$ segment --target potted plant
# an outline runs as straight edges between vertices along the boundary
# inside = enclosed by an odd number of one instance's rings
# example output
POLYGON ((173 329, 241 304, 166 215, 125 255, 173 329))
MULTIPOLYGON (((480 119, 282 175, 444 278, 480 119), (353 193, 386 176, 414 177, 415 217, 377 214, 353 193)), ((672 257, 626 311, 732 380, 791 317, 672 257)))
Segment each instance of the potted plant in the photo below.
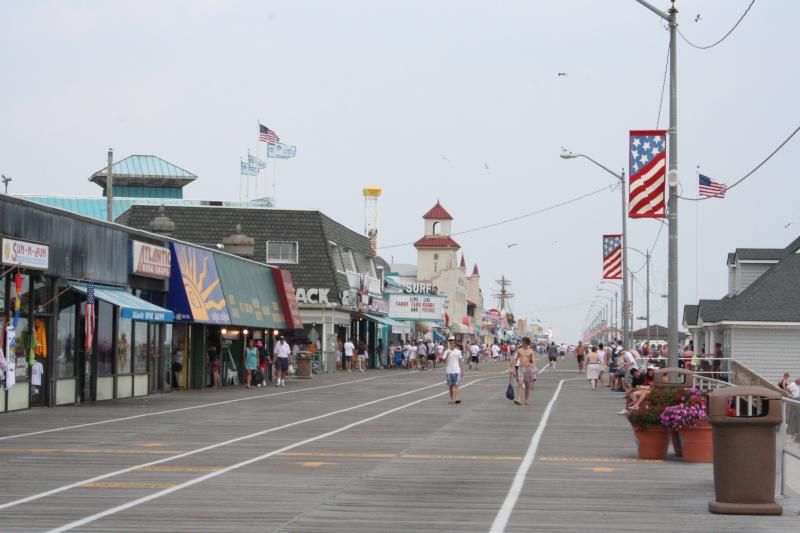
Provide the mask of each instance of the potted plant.
MULTIPOLYGON (((653 389, 647 397, 647 401, 651 407, 659 408, 659 415, 668 407, 679 405, 682 401, 682 396, 685 388, 673 385, 662 385, 653 389)), ((682 444, 677 431, 673 431, 671 428, 667 427, 669 438, 672 444, 674 453, 676 457, 682 457, 683 453, 682 444)))
POLYGON ((693 388, 680 391, 679 401, 676 405, 666 406, 660 415, 660 420, 663 425, 678 433, 682 446, 684 459, 689 462, 696 462, 711 463, 713 458, 712 430, 707 421, 707 404, 706 393, 702 390, 693 388))
POLYGON ((669 437, 667 429, 661 422, 661 415, 664 407, 644 406, 640 409, 631 411, 626 415, 633 429, 637 443, 638 457, 641 459, 663 459, 666 457, 669 441, 669 437))

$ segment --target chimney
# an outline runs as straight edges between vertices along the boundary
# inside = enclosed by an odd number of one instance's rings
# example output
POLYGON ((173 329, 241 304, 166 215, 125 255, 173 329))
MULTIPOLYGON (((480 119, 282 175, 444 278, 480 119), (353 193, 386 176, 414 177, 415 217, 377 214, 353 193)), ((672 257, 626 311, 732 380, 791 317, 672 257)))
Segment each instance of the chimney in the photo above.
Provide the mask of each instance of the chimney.
POLYGON ((166 236, 170 236, 174 233, 176 226, 172 220, 165 215, 165 208, 163 205, 158 208, 158 215, 150 221, 149 228, 151 232, 160 234, 166 236))
POLYGON ((236 224, 235 233, 223 239, 224 250, 229 253, 247 258, 252 258, 254 255, 254 239, 242 233, 242 229, 240 224, 236 224))

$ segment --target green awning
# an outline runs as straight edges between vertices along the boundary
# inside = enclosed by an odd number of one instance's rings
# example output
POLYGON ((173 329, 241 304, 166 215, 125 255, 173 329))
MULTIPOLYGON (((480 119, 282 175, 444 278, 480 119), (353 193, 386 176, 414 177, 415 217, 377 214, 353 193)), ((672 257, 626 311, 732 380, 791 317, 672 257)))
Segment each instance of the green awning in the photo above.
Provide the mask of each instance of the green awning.
POLYGON ((215 260, 232 325, 265 328, 285 329, 286 325, 283 311, 270 268, 264 265, 237 259, 223 254, 215 253, 215 260))
POLYGON ((374 315, 366 313, 360 313, 365 317, 370 320, 386 325, 391 326, 402 327, 404 324, 401 322, 384 316, 374 315))
MULTIPOLYGON (((119 307, 121 317, 141 321, 164 322, 171 322, 175 319, 173 312, 139 298, 127 292, 123 288, 98 285, 94 285, 93 289, 94 297, 119 307)), ((88 293, 88 287, 86 283, 70 282, 68 283, 74 289, 84 294, 88 293)))

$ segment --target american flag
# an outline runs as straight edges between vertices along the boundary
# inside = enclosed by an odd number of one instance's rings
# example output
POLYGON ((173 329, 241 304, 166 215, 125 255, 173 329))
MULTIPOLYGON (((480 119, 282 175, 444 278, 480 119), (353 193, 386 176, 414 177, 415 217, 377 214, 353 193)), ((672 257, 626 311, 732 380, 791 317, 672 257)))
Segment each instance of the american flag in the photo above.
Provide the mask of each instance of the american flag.
POLYGON ((726 184, 717 182, 705 175, 699 174, 699 196, 703 197, 724 198, 727 188, 726 184))
POLYGON ((93 342, 95 322, 95 299, 94 292, 95 288, 94 283, 91 282, 87 284, 87 298, 84 305, 85 315, 85 348, 88 349, 92 346, 93 342))
POLYGON ((280 140, 276 132, 261 124, 259 124, 259 141, 268 143, 269 144, 277 144, 280 140))
POLYGON ((666 130, 647 130, 645 131, 630 131, 630 145, 629 156, 630 172, 629 213, 630 218, 664 218, 666 214, 665 196, 666 166, 666 130))
POLYGON ((603 235, 603 279, 622 279, 622 235, 603 235))

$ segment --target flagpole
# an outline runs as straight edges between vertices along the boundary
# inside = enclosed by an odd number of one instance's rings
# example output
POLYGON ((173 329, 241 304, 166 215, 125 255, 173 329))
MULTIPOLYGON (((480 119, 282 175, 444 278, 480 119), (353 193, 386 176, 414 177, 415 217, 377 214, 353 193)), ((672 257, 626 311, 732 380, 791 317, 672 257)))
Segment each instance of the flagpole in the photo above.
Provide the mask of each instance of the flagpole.
MULTIPOLYGON (((700 213, 699 206, 700 202, 695 202, 696 213, 695 220, 696 224, 695 225, 696 232, 695 233, 695 301, 699 301, 699 211, 700 213)), ((700 166, 697 164, 696 171, 696 183, 699 183, 699 176, 700 166)))

